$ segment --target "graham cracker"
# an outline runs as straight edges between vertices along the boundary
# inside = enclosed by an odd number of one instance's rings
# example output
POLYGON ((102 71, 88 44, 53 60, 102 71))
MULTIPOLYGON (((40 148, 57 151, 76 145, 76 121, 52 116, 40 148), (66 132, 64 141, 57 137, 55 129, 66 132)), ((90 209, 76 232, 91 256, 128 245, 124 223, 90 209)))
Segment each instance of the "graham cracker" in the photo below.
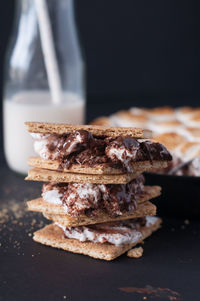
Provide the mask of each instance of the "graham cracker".
POLYGON ((133 258, 138 258, 142 257, 143 253, 143 251, 144 251, 142 247, 136 247, 132 249, 127 252, 127 256, 133 258))
MULTIPOLYGON (((97 259, 101 259, 110 261, 118 257, 132 248, 136 245, 142 241, 140 239, 132 244, 129 244, 118 246, 113 245, 109 243, 95 243, 87 241, 88 242, 80 242, 79 240, 66 238, 63 234, 63 230, 59 227, 53 224, 51 224, 36 232, 35 232, 33 237, 34 241, 38 242, 42 244, 50 246, 72 252, 90 256, 97 259)), ((142 227, 141 231, 142 235, 142 240, 148 237, 155 231, 159 228, 162 220, 158 218, 154 224, 147 227, 142 227)))
MULTIPOLYGON (((70 217, 65 211, 63 206, 62 205, 49 203, 40 198, 27 202, 28 210, 33 211, 41 212, 49 219, 57 219, 66 221, 64 222, 66 226, 76 226, 96 223, 100 223, 103 218, 103 222, 107 221, 111 221, 111 217, 102 210, 99 210, 95 218, 90 218, 85 215, 81 215, 78 217, 70 217)), ((145 190, 143 194, 137 200, 138 204, 141 204, 147 201, 160 195, 161 193, 161 187, 157 186, 145 186, 145 190)), ((154 210, 152 210, 153 216, 154 214, 154 210)), ((117 218, 113 218, 114 221, 117 218)))
POLYGON ((129 136, 135 138, 151 138, 152 136, 151 131, 137 128, 129 127, 111 127, 95 125, 72 125, 64 124, 52 123, 30 122, 25 122, 26 126, 28 127, 28 131, 34 133, 53 133, 60 134, 73 133, 77 131, 78 130, 84 130, 88 131, 94 135, 95 136, 116 137, 122 136, 123 137, 129 136))
MULTIPOLYGON (((114 168, 107 165, 109 164, 95 164, 94 166, 90 167, 86 165, 74 164, 69 168, 65 168, 61 171, 66 172, 68 172, 86 174, 122 174, 122 170, 119 168, 114 168)), ((133 173, 143 173, 143 172, 152 170, 157 169, 166 168, 168 164, 167 161, 140 161, 132 163, 133 173)), ((30 157, 28 160, 28 165, 32 166, 33 167, 51 170, 58 170, 60 165, 59 161, 57 160, 43 160, 42 158, 38 157, 30 157)))
POLYGON ((73 217, 68 218, 68 216, 67 215, 59 214, 51 214, 44 212, 43 213, 44 217, 60 224, 67 227, 72 226, 77 226, 93 224, 102 223, 107 222, 124 220, 142 217, 145 216, 154 216, 156 213, 156 206, 147 200, 146 202, 142 203, 138 205, 137 209, 131 212, 125 212, 121 215, 116 217, 112 217, 106 213, 102 211, 101 211, 96 215, 93 217, 88 217, 84 215, 75 218, 73 217))
POLYGON ((44 169, 36 168, 34 168, 28 171, 28 176, 24 179, 27 180, 37 181, 48 182, 58 182, 56 183, 64 182, 69 183, 73 182, 78 183, 83 183, 104 184, 126 184, 130 182, 132 180, 138 177, 140 173, 128 173, 116 175, 110 174, 111 175, 103 174, 85 174, 66 172, 55 171, 44 169))

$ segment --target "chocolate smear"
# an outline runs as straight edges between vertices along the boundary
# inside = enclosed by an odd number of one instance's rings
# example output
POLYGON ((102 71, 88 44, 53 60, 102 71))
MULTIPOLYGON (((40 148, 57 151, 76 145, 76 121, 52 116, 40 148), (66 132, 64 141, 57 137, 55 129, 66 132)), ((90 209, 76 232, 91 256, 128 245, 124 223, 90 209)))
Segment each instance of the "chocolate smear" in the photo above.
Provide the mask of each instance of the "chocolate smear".
POLYGON ((120 290, 127 293, 136 293, 145 295, 149 295, 150 298, 160 298, 171 301, 181 301, 182 299, 179 293, 168 288, 159 288, 161 287, 156 288, 149 285, 147 285, 147 286, 143 288, 131 287, 122 287, 118 289, 120 290))

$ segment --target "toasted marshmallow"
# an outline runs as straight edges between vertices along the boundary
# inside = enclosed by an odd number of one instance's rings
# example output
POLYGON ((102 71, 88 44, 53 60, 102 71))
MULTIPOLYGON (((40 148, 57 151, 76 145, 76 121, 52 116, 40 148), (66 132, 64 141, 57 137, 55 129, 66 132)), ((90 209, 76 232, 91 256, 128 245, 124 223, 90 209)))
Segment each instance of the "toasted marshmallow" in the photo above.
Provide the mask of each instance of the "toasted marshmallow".
POLYGON ((175 152, 177 157, 181 158, 183 162, 189 161, 190 160, 200 155, 200 143, 196 142, 185 142, 177 148, 175 152))
POLYGON ((170 150, 172 152, 178 147, 182 144, 186 142, 186 139, 182 136, 179 134, 175 132, 169 132, 171 133, 166 133, 159 135, 154 138, 154 141, 158 142, 166 146, 166 148, 170 150))
POLYGON ((183 123, 186 123, 186 125, 188 121, 196 112, 200 112, 200 108, 184 107, 180 107, 182 108, 178 108, 175 110, 175 114, 177 119, 178 120, 183 123))
POLYGON ((194 128, 186 127, 185 125, 185 127, 178 129, 178 133, 182 135, 187 140, 191 142, 200 142, 200 128, 194 128))
POLYGON ((193 127, 197 128, 198 126, 200 129, 200 111, 197 111, 193 113, 187 121, 187 123, 186 123, 188 127, 193 127))
POLYGON ((133 114, 129 111, 121 111, 115 114, 110 117, 110 124, 113 126, 133 127, 136 127, 146 129, 148 128, 148 119, 144 115, 134 114, 133 114))
POLYGON ((128 110, 132 113, 130 114, 137 115, 141 115, 145 116, 147 113, 147 109, 143 108, 133 107, 128 110))
POLYGON ((172 120, 174 121, 160 122, 156 122, 158 123, 152 122, 149 123, 149 128, 153 133, 154 131, 154 137, 155 135, 156 134, 169 133, 174 131, 177 132, 178 132, 179 129, 183 128, 183 127, 182 123, 176 120, 172 120))
POLYGON ((192 176, 196 176, 200 177, 200 157, 196 157, 191 163, 188 168, 188 175, 192 176))
POLYGON ((94 121, 89 124, 96 125, 109 126, 110 124, 110 119, 107 117, 98 117, 100 118, 96 118, 94 121))
POLYGON ((159 107, 152 109, 148 109, 147 113, 147 117, 155 122, 165 122, 172 121, 176 120, 175 113, 174 115, 174 110, 170 107, 159 107))

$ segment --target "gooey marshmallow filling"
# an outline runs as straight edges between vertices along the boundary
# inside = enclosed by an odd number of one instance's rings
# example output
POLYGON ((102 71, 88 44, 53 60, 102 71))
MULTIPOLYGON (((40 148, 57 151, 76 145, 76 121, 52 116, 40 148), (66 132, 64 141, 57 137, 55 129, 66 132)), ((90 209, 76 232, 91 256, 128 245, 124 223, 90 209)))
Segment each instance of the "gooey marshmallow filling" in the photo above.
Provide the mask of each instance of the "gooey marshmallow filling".
POLYGON ((60 204, 58 205, 62 204, 62 201, 61 201, 63 194, 58 191, 60 190, 56 189, 51 189, 53 190, 46 191, 45 190, 42 194, 43 199, 47 202, 54 204, 60 204))
POLYGON ((96 243, 103 243, 107 242, 113 244, 117 246, 124 244, 127 244, 136 242, 141 239, 142 239, 142 233, 134 229, 131 230, 127 227, 110 227, 104 230, 102 229, 97 230, 93 230, 90 226, 82 226, 80 231, 79 227, 70 228, 66 228, 61 225, 57 224, 58 226, 62 228, 66 237, 73 239, 76 239, 82 242, 89 241, 96 243), (107 233, 106 231, 111 231, 111 233, 107 233))
MULTIPOLYGON (((76 198, 77 194, 78 194, 80 201, 76 201, 76 206, 80 208, 86 207, 85 206, 85 205, 81 200, 83 200, 89 197, 92 197, 94 202, 97 204, 100 198, 100 192, 97 185, 87 183, 83 184, 79 183, 74 183, 70 185, 73 186, 76 192, 76 194, 74 193, 73 192, 69 194, 68 198, 66 198, 66 202, 69 203, 72 199, 76 198)), ((42 196, 45 201, 51 203, 58 204, 62 204, 62 198, 64 194, 58 189, 52 185, 51 189, 49 191, 48 186, 48 185, 43 185, 43 189, 42 196)), ((67 212, 67 208, 68 207, 64 206, 66 212, 67 212)))
MULTIPOLYGON (((109 243, 118 246, 125 244, 131 244, 142 240, 143 236, 141 231, 136 229, 134 225, 134 221, 130 220, 123 224, 123 222, 106 223, 95 225, 86 226, 72 227, 67 228, 57 223, 54 223, 62 229, 66 237, 72 239, 76 239, 82 242, 89 241, 96 243, 109 243)), ((157 222, 158 218, 156 217, 146 217, 146 222, 145 227, 149 227, 153 225, 157 222)))
POLYGON ((51 135, 47 134, 33 133, 30 133, 32 138, 35 140, 34 143, 34 150, 41 158, 45 160, 48 159, 48 150, 47 148, 48 140, 47 138, 51 135))

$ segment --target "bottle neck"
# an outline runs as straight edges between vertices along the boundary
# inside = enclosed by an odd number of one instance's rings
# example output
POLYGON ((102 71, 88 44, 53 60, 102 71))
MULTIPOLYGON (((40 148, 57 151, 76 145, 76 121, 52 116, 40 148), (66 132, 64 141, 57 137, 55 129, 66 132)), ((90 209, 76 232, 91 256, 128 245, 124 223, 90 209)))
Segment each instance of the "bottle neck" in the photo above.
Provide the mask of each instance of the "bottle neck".
MULTIPOLYGON (((7 77, 13 84, 21 89, 49 89, 49 85, 44 58, 45 58, 45 54, 42 48, 40 31, 38 25, 37 13, 34 0, 18 0, 17 3, 14 29, 12 34, 10 47, 8 53, 8 73, 7 77)), ((78 39, 74 10, 74 0, 45 0, 48 7, 48 12, 55 50, 57 60, 61 79, 62 89, 68 91, 78 93, 84 95, 84 67, 79 40, 78 39)))

